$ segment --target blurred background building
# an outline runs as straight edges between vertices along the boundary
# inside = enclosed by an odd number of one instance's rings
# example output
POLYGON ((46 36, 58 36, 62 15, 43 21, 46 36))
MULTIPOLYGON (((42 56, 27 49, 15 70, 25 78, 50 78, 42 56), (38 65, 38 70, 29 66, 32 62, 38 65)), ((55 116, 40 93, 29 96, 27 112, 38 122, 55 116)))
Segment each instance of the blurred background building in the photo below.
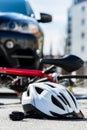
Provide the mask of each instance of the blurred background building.
POLYGON ((68 37, 67 38, 67 53, 73 53, 81 57, 82 59, 83 57, 83 60, 87 61, 87 0, 74 0, 72 5, 71 6, 68 11, 68 20, 67 33, 68 37))
POLYGON ((85 68, 85 70, 83 70, 86 75, 87 73, 87 0, 73 0, 72 4, 68 10, 68 18, 67 33, 66 48, 66 53, 70 54, 71 53, 77 55, 82 58, 85 62, 84 66, 85 68))

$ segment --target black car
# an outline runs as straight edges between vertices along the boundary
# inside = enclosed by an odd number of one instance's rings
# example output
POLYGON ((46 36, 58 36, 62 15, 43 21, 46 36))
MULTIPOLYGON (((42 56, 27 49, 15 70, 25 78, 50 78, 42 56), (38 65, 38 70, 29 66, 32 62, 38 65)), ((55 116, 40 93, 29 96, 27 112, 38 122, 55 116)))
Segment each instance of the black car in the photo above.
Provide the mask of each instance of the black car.
POLYGON ((39 59, 43 57, 43 50, 44 36, 43 31, 39 24, 39 22, 45 23, 48 22, 52 21, 52 16, 48 14, 42 13, 40 13, 40 19, 37 20, 30 4, 28 0, 0 0, 0 66, 5 67, 9 67, 26 68, 39 69, 40 67, 39 59))

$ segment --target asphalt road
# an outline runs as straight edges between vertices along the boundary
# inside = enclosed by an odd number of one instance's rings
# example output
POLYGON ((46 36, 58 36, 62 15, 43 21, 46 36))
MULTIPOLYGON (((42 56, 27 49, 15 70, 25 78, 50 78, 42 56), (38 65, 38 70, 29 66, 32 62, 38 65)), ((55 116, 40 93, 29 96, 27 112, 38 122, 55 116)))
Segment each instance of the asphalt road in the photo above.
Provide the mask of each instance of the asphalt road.
MULTIPOLYGON (((82 99, 78 100, 79 105, 81 109, 85 116, 85 118, 84 119, 76 120, 78 119, 68 120, 54 120, 42 119, 38 119, 30 118, 24 119, 21 121, 14 121, 10 120, 9 115, 12 111, 22 111, 23 113, 22 105, 21 107, 20 101, 19 99, 13 96, 8 96, 8 94, 6 98, 6 96, 0 97, 0 130, 87 130, 87 99, 82 99)), ((79 89, 81 93, 81 91, 83 90, 79 89)), ((79 92, 78 90, 77 92, 79 92)))

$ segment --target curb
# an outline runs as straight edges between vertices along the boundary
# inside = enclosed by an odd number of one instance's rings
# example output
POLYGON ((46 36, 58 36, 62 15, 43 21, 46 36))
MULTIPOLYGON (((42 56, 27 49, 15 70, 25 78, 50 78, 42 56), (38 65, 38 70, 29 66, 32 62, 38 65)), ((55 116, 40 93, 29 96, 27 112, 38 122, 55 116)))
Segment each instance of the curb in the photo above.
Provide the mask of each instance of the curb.
POLYGON ((10 98, 14 97, 17 97, 17 95, 13 90, 3 87, 1 87, 0 90, 0 99, 2 97, 6 98, 4 97, 12 97, 10 98))

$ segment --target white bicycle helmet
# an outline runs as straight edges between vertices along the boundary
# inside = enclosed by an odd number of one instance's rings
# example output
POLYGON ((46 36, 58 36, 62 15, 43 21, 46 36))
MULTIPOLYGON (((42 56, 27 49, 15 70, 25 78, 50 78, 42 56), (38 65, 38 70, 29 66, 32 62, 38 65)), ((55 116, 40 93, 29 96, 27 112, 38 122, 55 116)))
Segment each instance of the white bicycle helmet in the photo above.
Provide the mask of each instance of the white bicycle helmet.
POLYGON ((77 118, 83 118, 84 116, 80 109, 79 108, 78 104, 76 99, 70 91, 66 88, 59 84, 54 83, 50 82, 41 82, 39 83, 33 83, 29 85, 27 91, 24 92, 22 96, 22 104, 25 114, 34 115, 36 115, 40 117, 40 116, 43 117, 58 118, 63 117, 63 118, 67 117, 72 118, 70 117, 77 118))

